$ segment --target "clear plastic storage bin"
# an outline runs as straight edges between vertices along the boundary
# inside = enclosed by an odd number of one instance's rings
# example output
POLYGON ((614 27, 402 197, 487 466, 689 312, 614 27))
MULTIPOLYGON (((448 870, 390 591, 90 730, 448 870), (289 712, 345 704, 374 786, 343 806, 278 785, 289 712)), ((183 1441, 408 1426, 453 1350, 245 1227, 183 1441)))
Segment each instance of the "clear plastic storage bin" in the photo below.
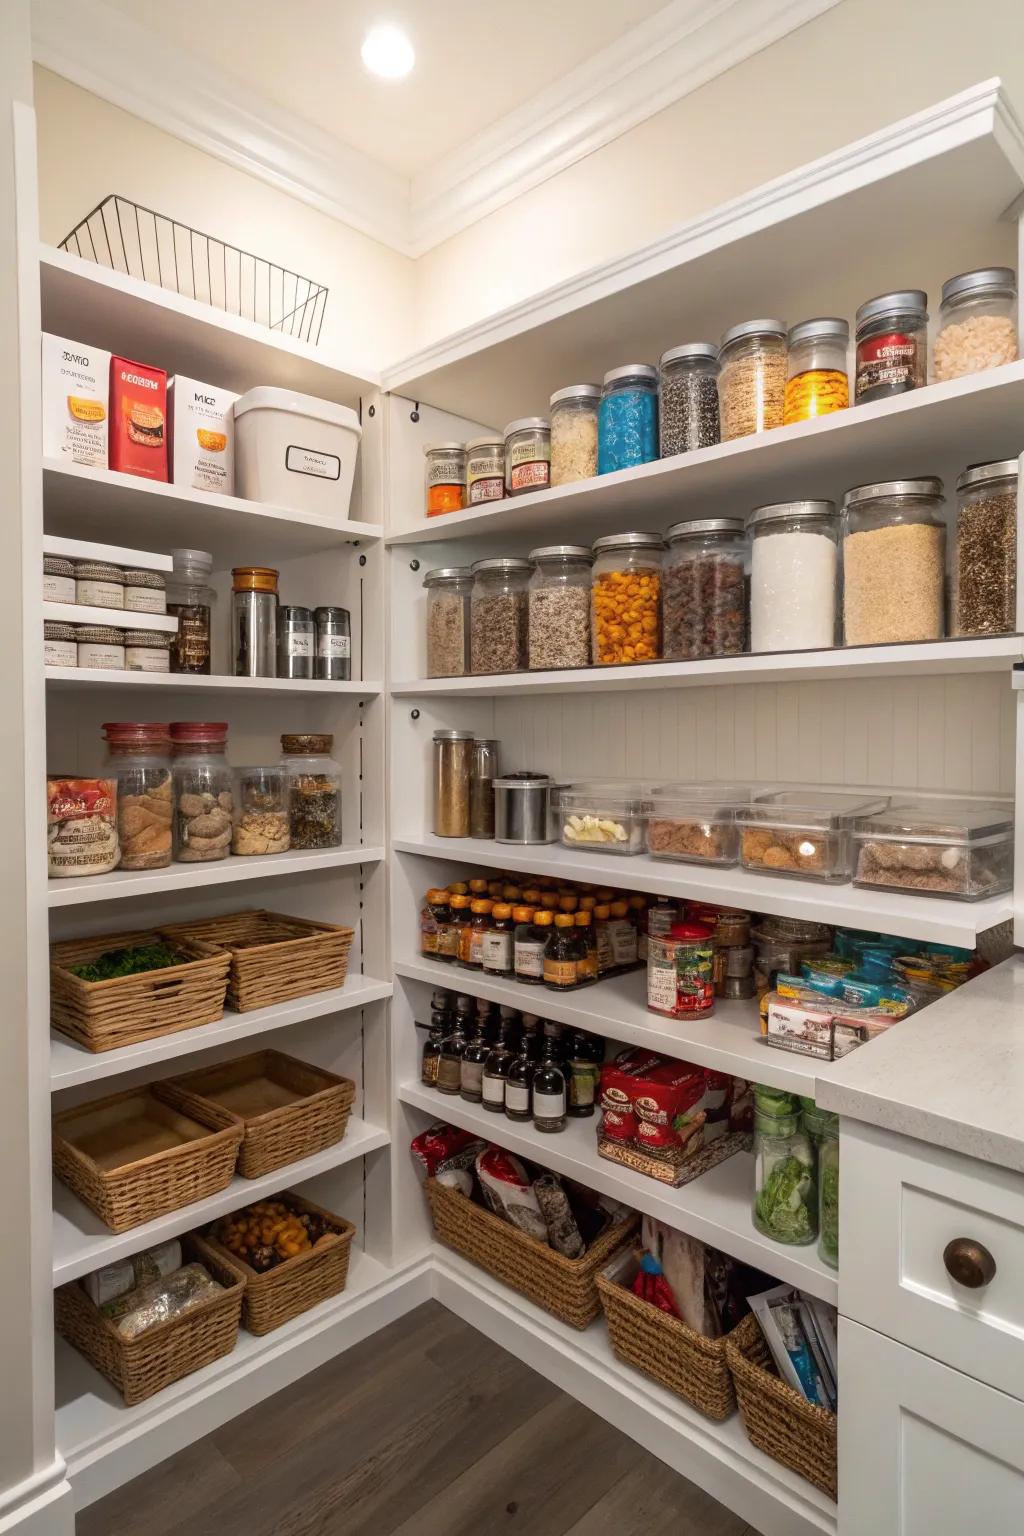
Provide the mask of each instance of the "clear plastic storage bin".
POLYGON ((803 788, 769 792, 737 812, 740 835, 740 861, 745 868, 780 875, 790 875, 836 883, 848 882, 852 873, 852 825, 857 819, 885 810, 888 798, 803 788))
POLYGON ((681 862, 706 863, 722 867, 734 866, 738 859, 737 812, 750 802, 750 792, 747 786, 722 784, 669 784, 655 787, 651 793, 647 830, 647 851, 655 858, 681 862))
POLYGON ((967 800, 934 801, 922 800, 893 805, 859 820, 853 834, 856 857, 854 884, 866 888, 903 890, 964 900, 981 900, 1010 890, 1013 871, 1013 815, 1006 807, 967 800))
POLYGON ((561 843, 567 847, 619 854, 638 854, 643 852, 649 803, 649 787, 639 782, 609 780, 582 782, 563 788, 558 792, 557 809, 561 843))

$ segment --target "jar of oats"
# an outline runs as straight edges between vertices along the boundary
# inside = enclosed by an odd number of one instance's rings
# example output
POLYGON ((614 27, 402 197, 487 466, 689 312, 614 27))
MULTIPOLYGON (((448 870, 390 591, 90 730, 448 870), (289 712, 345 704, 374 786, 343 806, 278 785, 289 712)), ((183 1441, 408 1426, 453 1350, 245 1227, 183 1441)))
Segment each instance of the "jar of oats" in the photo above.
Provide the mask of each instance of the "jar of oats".
POLYGON ((460 677, 470 671, 470 596, 472 588, 472 570, 468 567, 440 567, 426 572, 422 583, 427 595, 426 632, 426 674, 427 678, 460 677))
POLYGON ((598 463, 598 412, 602 391, 596 384, 578 384, 561 388, 550 397, 550 482, 553 487, 596 476, 598 463))
POLYGON ((590 618, 592 553, 585 546, 553 545, 532 550, 529 558, 536 566, 529 582, 528 605, 528 665, 531 670, 584 667, 590 664, 590 618))
POLYGON ((1018 356, 1017 299, 1015 273, 1008 267, 974 270, 951 278, 943 284, 939 325, 934 347, 934 379, 938 382, 1014 361, 1018 356))
POLYGON ((844 643, 850 645, 906 643, 942 639, 944 630, 945 558, 946 528, 942 517, 943 487, 939 478, 926 478, 868 484, 848 490, 843 501, 842 538, 844 643))
POLYGON ((726 331, 722 338, 719 359, 719 394, 722 442, 783 426, 787 365, 785 324, 775 319, 758 319, 739 324, 726 331))

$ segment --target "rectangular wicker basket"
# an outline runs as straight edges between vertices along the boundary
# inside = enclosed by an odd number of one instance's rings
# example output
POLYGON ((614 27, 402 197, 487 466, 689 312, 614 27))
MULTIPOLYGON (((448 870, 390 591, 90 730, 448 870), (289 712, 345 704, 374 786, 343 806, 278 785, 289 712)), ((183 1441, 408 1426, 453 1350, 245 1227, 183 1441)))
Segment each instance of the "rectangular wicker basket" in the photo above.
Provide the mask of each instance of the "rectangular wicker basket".
POLYGON ((227 995, 229 1006, 237 1012, 245 1012, 343 985, 354 934, 353 928, 259 910, 248 910, 203 921, 190 921, 166 926, 162 931, 171 938, 189 937, 228 952, 230 961, 227 995))
POLYGON ((128 1407, 143 1401, 177 1380, 230 1353, 236 1345, 245 1282, 238 1268, 217 1254, 201 1251, 193 1235, 181 1238, 184 1261, 199 1260, 224 1287, 223 1293, 203 1301, 190 1310, 151 1327, 134 1339, 124 1339, 112 1322, 104 1317, 78 1281, 57 1289, 54 1300, 56 1329, 119 1391, 128 1407))
POLYGON ((214 1235, 216 1228, 197 1238, 199 1250, 234 1266, 246 1278, 242 1309, 244 1326, 252 1334, 261 1335, 271 1332, 298 1315, 343 1292, 347 1282, 351 1245, 355 1230, 354 1224, 287 1190, 274 1197, 292 1208, 324 1217, 336 1236, 262 1274, 244 1260, 229 1252, 214 1235))
POLYGON ((595 1277, 616 1251, 630 1240, 639 1219, 633 1214, 606 1230, 579 1260, 570 1260, 478 1205, 463 1194, 427 1178, 425 1188, 435 1232, 439 1240, 568 1325, 583 1330, 601 1313, 595 1277))
POLYGON ((353 1081, 269 1049, 186 1074, 170 1081, 191 1112, 225 1114, 240 1127, 242 1138, 237 1170, 243 1178, 255 1178, 330 1147, 344 1138, 357 1087, 353 1081))
POLYGON ((752 1443, 767 1455, 800 1474, 832 1498, 837 1499, 837 1415, 810 1402, 778 1376, 755 1314, 748 1315, 726 1339, 726 1354, 746 1432, 752 1443))
POLYGON ((125 1091, 54 1115, 52 1124, 53 1172, 115 1232, 122 1232, 211 1195, 226 1187, 233 1175, 243 1132, 241 1123, 215 1106, 187 1103, 184 1095, 165 1082, 125 1091))
POLYGON ((155 929, 58 942, 51 946, 50 1001, 52 1026, 96 1054, 214 1022, 222 1018, 231 957, 208 943, 181 936, 174 939, 174 946, 185 957, 181 964, 143 973, 95 982, 84 981, 69 968, 93 961, 107 951, 161 942, 163 935, 155 929))
POLYGON ((619 1255, 597 1278, 597 1286, 615 1356, 687 1402, 714 1421, 723 1421, 735 1411, 736 1401, 725 1351, 726 1338, 709 1339, 682 1321, 634 1294, 628 1287, 638 1267, 633 1253, 619 1255))

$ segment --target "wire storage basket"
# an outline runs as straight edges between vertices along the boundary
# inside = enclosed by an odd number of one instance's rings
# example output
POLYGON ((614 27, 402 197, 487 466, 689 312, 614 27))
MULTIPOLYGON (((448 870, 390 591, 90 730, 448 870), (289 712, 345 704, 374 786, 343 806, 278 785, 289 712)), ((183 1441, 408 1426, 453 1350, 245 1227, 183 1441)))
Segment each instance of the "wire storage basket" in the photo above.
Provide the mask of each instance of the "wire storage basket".
POLYGON ((59 249, 312 344, 318 343, 329 289, 316 282, 116 194, 107 195, 59 244, 59 249))

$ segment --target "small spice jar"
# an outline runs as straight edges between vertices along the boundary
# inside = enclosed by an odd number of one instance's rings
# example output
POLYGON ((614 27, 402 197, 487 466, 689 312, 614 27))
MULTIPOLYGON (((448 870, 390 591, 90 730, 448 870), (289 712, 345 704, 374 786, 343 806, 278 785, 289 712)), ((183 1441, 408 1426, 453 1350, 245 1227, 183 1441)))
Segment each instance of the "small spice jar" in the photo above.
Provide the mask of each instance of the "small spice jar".
POLYGON ((312 609, 294 605, 281 605, 278 610, 277 621, 277 677, 288 679, 312 679, 314 674, 314 655, 316 647, 316 629, 312 609))
POLYGON ((820 499, 767 505, 753 510, 746 522, 752 536, 750 578, 750 645, 752 653, 829 648, 835 644, 838 560, 838 525, 834 503, 820 499))
POLYGON ((466 506, 466 446, 459 442, 442 442, 425 445, 426 514, 430 517, 460 510, 466 506))
POLYGON ((472 567, 471 624, 470 656, 472 674, 507 673, 524 670, 527 664, 528 582, 533 568, 530 560, 521 558, 491 558, 475 562, 472 567))
POLYGON ((656 460, 658 455, 658 368, 646 363, 631 363, 611 370, 604 375, 598 422, 598 474, 605 474, 656 460))
POLYGON ((466 445, 467 504, 471 506, 502 499, 505 494, 505 474, 504 441, 502 437, 489 434, 469 441, 466 445))
POLYGON ((1018 328, 1016 276, 1011 268, 995 267, 967 272, 946 280, 942 288, 939 326, 934 345, 934 377, 937 382, 980 371, 1016 360, 1018 356, 1018 328))
POLYGON ((350 614, 346 609, 336 606, 322 606, 315 609, 316 641, 315 676, 319 680, 339 681, 351 679, 351 659, 352 651, 350 614))
POLYGON ((711 931, 700 923, 673 923, 666 936, 648 938, 647 969, 647 1010, 675 1019, 706 1017, 714 1011, 714 953, 711 931))
POLYGON ((228 726, 223 722, 172 722, 169 727, 172 751, 172 775, 175 806, 174 859, 179 862, 213 862, 226 858, 230 850, 234 804, 232 776, 226 757, 228 726))
POLYGON ((146 722, 104 723, 103 731, 107 746, 107 770, 117 781, 117 822, 121 853, 120 866, 127 870, 148 870, 170 866, 172 856, 172 828, 174 805, 170 756, 170 736, 167 724, 146 722))
POLYGON ((166 589, 164 576, 159 572, 141 569, 125 569, 123 573, 124 577, 124 607, 127 611, 162 615, 166 613, 166 589))
POLYGON ((847 356, 849 344, 849 324, 844 318, 814 318, 791 327, 787 337, 787 372, 784 402, 784 425, 825 415, 849 407, 849 386, 847 356))
POLYGON ((78 605, 112 609, 123 609, 125 605, 124 594, 124 572, 116 566, 102 562, 79 560, 74 563, 75 587, 75 600, 78 605))
POLYGON ((944 628, 945 526, 942 516, 943 490, 941 479, 930 478, 876 483, 853 488, 845 494, 843 509, 843 597, 844 641, 848 645, 914 642, 941 639, 944 628))
POLYGON ((602 393, 600 386, 593 384, 576 384, 559 389, 550 398, 551 450, 551 484, 555 487, 595 476, 598 471, 598 411, 602 393))
POLYGON ((592 548, 595 561, 592 576, 592 657, 595 665, 645 662, 660 659, 662 652, 662 580, 661 569, 664 544, 659 534, 639 531, 606 536, 596 541, 592 548))
POLYGON ((952 568, 951 631, 954 637, 1007 633, 1016 631, 1016 549, 1018 460, 1012 459, 974 466, 962 472, 957 482, 958 504, 952 568))
POLYGON ((55 621, 44 621, 44 665, 50 667, 77 667, 78 661, 75 627, 66 623, 55 621))
POLYGON ((668 550, 663 569, 664 659, 679 660, 742 654, 746 647, 746 587, 745 570, 748 548, 743 519, 722 517, 676 523, 665 533, 668 550))
POLYGON ((91 668, 105 670, 125 670, 124 631, 114 627, 95 625, 79 625, 74 627, 77 647, 77 664, 79 668, 91 668))
POLYGON ((432 678, 465 676, 470 670, 470 599, 473 581, 470 567, 441 567, 426 572, 422 583, 427 595, 426 624, 426 676, 432 678))
POLYGON ((719 396, 718 392, 719 348, 711 342, 694 342, 672 348, 663 354, 660 361, 659 404, 659 436, 660 456, 664 458, 717 444, 720 440, 719 396))
POLYGON ((730 441, 742 436, 773 429, 783 424, 784 416, 786 372, 786 327, 780 320, 768 318, 743 322, 726 331, 721 339, 719 386, 722 441, 730 441))
POLYGON ((439 729, 433 734, 433 834, 442 837, 468 837, 470 833, 470 784, 473 758, 474 732, 452 729, 439 729))
POLYGON ((288 777, 289 799, 290 845, 293 850, 309 850, 340 846, 342 839, 341 768, 332 757, 333 734, 286 734, 281 737, 283 765, 288 777))
POLYGON ((53 555, 43 555, 43 600, 47 602, 71 604, 76 603, 76 586, 73 561, 53 555))
POLYGON ((529 558, 535 567, 529 582, 528 607, 528 665, 531 670, 583 667, 590 664, 590 626, 592 553, 585 546, 553 545, 532 550, 529 558))
POLYGON ((875 297, 859 307, 856 314, 856 360, 855 403, 860 404, 891 397, 922 386, 927 382, 927 294, 920 290, 903 290, 875 297))
POLYGON ((288 775, 282 766, 242 768, 237 771, 235 785, 235 807, 233 820, 231 852, 236 855, 247 856, 282 853, 290 848, 289 786, 288 775))
POLYGON ((504 433, 505 489, 508 496, 523 494, 547 488, 550 484, 551 430, 547 418, 528 417, 515 420, 506 426, 504 433))
POLYGON ((173 637, 170 633, 161 631, 129 630, 124 633, 125 651, 125 669, 134 671, 153 673, 170 673, 170 655, 173 637))

